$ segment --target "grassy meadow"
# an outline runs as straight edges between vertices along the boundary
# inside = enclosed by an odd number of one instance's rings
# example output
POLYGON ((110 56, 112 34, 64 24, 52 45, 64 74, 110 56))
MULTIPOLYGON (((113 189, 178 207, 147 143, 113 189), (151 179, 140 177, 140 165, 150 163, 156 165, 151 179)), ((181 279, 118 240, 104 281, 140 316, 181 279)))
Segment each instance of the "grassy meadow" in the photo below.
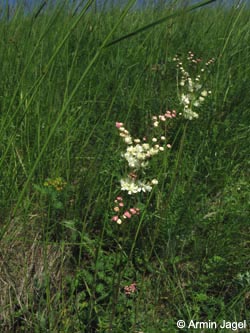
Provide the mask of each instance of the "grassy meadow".
MULTIPOLYGON (((187 9, 179 11, 170 6, 150 7, 139 10, 131 9, 134 1, 97 11, 94 0, 77 9, 59 0, 55 6, 48 5, 27 13, 21 4, 10 12, 7 7, 2 7, 0 23, 0 178, 0 332, 61 333, 172 333, 215 332, 208 327, 188 327, 190 321, 201 322, 243 321, 250 318, 250 126, 250 32, 249 9, 206 6, 191 11, 187 9), (131 171, 124 157, 126 146, 115 123, 121 122, 134 138, 150 137, 152 131, 161 131, 152 125, 151 118, 163 114, 167 110, 176 110, 177 116, 167 122, 164 130, 170 149, 166 149, 150 159, 150 166, 139 174, 143 178, 148 174, 159 182, 149 191, 129 194, 121 190, 120 180, 131 171), (199 117, 189 120, 182 117, 183 106, 180 102, 180 73, 173 59, 177 54, 191 75, 195 75, 197 67, 185 61, 190 50, 201 62, 200 66, 214 57, 214 62, 206 68, 204 85, 211 93, 197 110, 199 117), (123 218, 121 225, 113 219, 116 196, 121 196, 128 207, 139 207, 134 217, 123 218), (168 16, 166 20, 114 43, 117 39, 168 16), (177 320, 184 320, 186 325, 182 330, 177 327, 177 320)), ((226 332, 218 327, 217 332, 226 332)))

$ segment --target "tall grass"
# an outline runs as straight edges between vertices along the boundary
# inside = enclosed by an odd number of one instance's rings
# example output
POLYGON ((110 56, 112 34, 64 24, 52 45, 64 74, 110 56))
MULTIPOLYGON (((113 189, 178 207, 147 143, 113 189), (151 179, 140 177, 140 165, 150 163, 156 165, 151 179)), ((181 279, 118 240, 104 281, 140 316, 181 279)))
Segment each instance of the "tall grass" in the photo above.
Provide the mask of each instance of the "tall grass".
POLYGON ((61 1, 55 6, 27 14, 20 5, 10 19, 5 12, 0 22, 1 43, 0 118, 0 206, 1 210, 0 279, 1 290, 0 305, 1 331, 5 332, 177 332, 177 319, 203 321, 242 320, 249 318, 249 193, 249 106, 250 36, 249 9, 243 8, 206 7, 190 12, 184 11, 160 24, 105 48, 114 41, 175 12, 173 6, 132 11, 133 0, 124 7, 114 6, 111 10, 97 11, 93 0, 77 11, 61 1), (206 61, 212 57, 216 59, 207 79, 212 91, 211 100, 201 109, 199 119, 188 122, 180 119, 170 128, 169 135, 173 144, 172 149, 154 164, 155 176, 161 180, 158 186, 145 200, 142 214, 138 219, 120 226, 111 222, 113 200, 119 192, 119 181, 125 168, 121 159, 122 143, 114 125, 116 121, 124 122, 133 135, 141 137, 147 133, 151 117, 174 108, 181 113, 177 96, 176 69, 172 59, 175 54, 185 58, 189 49, 206 61), (123 288, 134 283, 137 287, 137 292, 126 295, 123 288), (46 184, 62 181, 61 189, 46 184))

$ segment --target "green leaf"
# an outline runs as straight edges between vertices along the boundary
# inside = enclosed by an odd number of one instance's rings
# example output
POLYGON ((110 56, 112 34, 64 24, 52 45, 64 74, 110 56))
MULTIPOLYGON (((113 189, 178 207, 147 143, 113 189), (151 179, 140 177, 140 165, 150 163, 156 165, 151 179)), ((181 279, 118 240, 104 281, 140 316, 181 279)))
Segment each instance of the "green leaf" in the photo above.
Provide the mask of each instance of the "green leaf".
POLYGON ((99 294, 103 293, 104 289, 105 289, 103 284, 98 284, 96 287, 96 292, 101 293, 99 294))

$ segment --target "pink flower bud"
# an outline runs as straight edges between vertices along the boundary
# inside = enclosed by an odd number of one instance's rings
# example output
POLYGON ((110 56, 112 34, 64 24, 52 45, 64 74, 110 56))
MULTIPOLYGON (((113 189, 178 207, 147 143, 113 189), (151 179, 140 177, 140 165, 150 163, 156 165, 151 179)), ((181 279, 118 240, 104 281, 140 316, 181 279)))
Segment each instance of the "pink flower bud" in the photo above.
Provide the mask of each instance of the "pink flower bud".
POLYGON ((133 215, 137 214, 137 210, 134 208, 130 208, 129 210, 131 213, 133 215))
POLYGON ((116 127, 119 128, 123 126, 123 123, 121 122, 116 122, 116 127))
POLYGON ((120 196, 119 195, 116 199, 116 200, 121 201, 124 199, 120 196))
POLYGON ((120 218, 117 216, 113 216, 112 219, 112 221, 117 222, 117 220, 120 218))
POLYGON ((124 291, 126 295, 129 295, 136 292, 136 283, 132 283, 131 285, 127 286, 124 287, 124 291))
POLYGON ((131 213, 130 215, 129 211, 126 211, 123 215, 124 218, 131 218, 131 213))

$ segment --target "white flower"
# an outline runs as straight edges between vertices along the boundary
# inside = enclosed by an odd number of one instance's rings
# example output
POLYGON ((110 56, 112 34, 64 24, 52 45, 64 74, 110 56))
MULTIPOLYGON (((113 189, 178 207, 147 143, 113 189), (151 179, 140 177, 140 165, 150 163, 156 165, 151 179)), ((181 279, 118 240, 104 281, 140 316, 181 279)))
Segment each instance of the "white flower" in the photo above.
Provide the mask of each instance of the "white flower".
POLYGON ((147 166, 148 166, 149 162, 147 161, 148 162, 143 162, 141 163, 141 167, 144 168, 147 166))
POLYGON ((134 146, 128 146, 127 149, 127 153, 133 153, 134 151, 134 146))
MULTIPOLYGON (((197 90, 201 89, 202 85, 200 84, 195 84, 195 89, 197 90)), ((195 79, 198 80, 199 82, 199 79, 195 79)))
POLYGON ((140 163, 133 155, 129 153, 125 153, 124 156, 128 163, 131 168, 138 168, 140 167, 140 163))
POLYGON ((146 164, 144 163, 145 164, 141 163, 146 160, 148 157, 148 155, 147 154, 150 147, 150 145, 148 144, 141 144, 143 145, 138 144, 134 146, 128 146, 125 154, 122 155, 127 161, 130 167, 133 168, 139 169, 141 167, 145 167, 146 164))
POLYGON ((140 186, 140 191, 146 192, 150 192, 152 190, 152 186, 151 186, 148 184, 142 182, 138 182, 139 188, 140 186))
POLYGON ((158 180, 157 179, 153 179, 151 182, 152 185, 157 185, 158 184, 158 180))
POLYGON ((147 143, 143 143, 145 144, 142 144, 142 146, 145 151, 149 149, 150 147, 151 146, 147 143))
POLYGON ((152 156, 158 154, 159 150, 154 147, 152 147, 148 152, 150 156, 152 156))
POLYGON ((142 191, 145 192, 149 192, 152 190, 152 186, 149 184, 141 181, 135 182, 137 181, 127 178, 125 179, 121 179, 120 184, 121 182, 121 190, 123 191, 127 191, 129 195, 135 194, 142 191))
POLYGON ((185 109, 183 115, 185 119, 192 120, 193 118, 197 118, 199 117, 197 113, 192 111, 191 109, 185 109))
POLYGON ((132 144, 132 140, 131 136, 126 136, 124 139, 125 143, 130 144, 132 144))
POLYGON ((181 102, 185 105, 189 105, 190 103, 189 97, 186 95, 182 94, 181 97, 181 102))
POLYGON ((136 184, 136 182, 128 178, 124 179, 122 179, 120 180, 121 186, 121 190, 123 191, 127 191, 129 195, 134 194, 141 191, 140 187, 136 184))

